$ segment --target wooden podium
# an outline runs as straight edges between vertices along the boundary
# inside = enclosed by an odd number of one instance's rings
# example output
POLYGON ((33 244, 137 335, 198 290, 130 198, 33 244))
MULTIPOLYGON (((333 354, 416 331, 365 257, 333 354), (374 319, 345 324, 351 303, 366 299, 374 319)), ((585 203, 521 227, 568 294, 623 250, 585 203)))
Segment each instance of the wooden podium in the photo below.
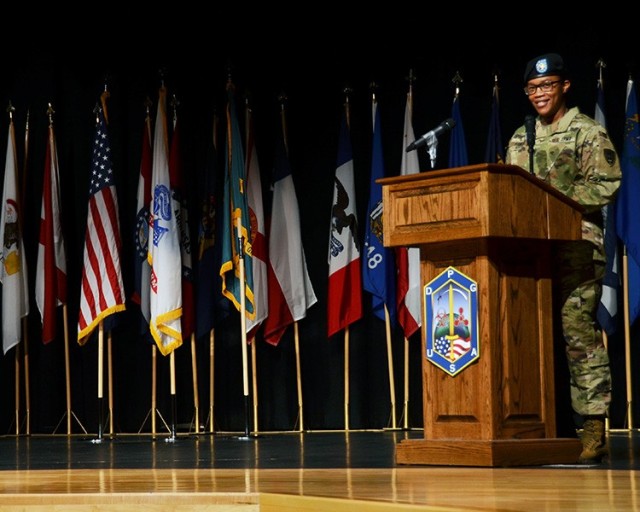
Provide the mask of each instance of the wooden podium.
POLYGON ((424 439, 403 440, 396 446, 396 463, 403 464, 480 466, 513 466, 576 463, 581 449, 578 438, 556 438, 553 331, 551 292, 551 251, 553 240, 580 240, 582 207, 519 167, 500 164, 482 164, 377 180, 383 187, 384 246, 418 246, 421 250, 422 310, 422 350, 424 439), (457 373, 451 375, 427 358, 426 341, 436 319, 427 317, 427 284, 451 267, 477 283, 477 312, 471 326, 477 338, 477 358, 457 373))

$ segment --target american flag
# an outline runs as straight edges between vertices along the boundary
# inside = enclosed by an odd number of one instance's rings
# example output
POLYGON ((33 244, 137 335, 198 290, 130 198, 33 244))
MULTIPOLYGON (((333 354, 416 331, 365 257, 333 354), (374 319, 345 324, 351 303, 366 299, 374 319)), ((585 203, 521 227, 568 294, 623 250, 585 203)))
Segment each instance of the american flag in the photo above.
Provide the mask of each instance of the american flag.
POLYGON ((105 317, 125 309, 124 299, 125 295, 121 271, 120 258, 121 241, 119 228, 118 205, 111 156, 111 151, 103 109, 99 108, 97 112, 97 120, 93 148, 84 254, 78 327, 78 343, 83 345, 93 330, 105 317))
POLYGON ((441 336, 435 340, 435 348, 437 352, 452 361, 455 361, 468 352, 471 348, 471 343, 470 339, 456 338, 452 341, 443 336, 441 336))

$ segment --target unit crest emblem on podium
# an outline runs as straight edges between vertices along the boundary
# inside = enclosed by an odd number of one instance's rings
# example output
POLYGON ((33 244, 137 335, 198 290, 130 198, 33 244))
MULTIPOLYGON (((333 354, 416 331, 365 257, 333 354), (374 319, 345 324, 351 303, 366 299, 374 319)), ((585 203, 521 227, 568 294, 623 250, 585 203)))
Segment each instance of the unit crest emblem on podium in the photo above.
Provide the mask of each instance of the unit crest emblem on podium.
POLYGON ((426 330, 425 351, 427 359, 453 377, 479 357, 477 314, 477 283, 453 267, 449 267, 424 286, 426 330))

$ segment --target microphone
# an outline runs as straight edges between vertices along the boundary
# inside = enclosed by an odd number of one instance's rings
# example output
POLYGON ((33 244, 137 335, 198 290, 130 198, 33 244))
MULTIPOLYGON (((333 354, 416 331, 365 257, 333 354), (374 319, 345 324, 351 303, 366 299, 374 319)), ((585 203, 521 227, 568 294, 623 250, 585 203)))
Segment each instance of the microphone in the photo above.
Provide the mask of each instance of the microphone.
POLYGON ((526 133, 526 138, 528 146, 529 156, 529 170, 531 174, 534 174, 534 156, 535 134, 535 117, 532 115, 527 115, 524 122, 526 133))
POLYGON ((529 151, 532 151, 535 143, 535 117, 532 115, 527 115, 524 122, 525 126, 527 143, 529 147, 529 151))
POLYGON ((426 133, 421 137, 412 142, 406 149, 406 152, 409 152, 413 150, 421 147, 425 145, 432 140, 436 138, 441 134, 451 129, 455 126, 455 122, 451 117, 442 122, 438 126, 426 133))

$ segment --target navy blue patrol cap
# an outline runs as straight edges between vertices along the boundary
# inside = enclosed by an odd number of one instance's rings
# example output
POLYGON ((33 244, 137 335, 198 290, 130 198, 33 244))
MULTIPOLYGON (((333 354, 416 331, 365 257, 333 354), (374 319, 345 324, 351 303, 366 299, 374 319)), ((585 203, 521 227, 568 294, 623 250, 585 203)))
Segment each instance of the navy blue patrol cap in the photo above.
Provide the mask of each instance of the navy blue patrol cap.
POLYGON ((525 69, 524 78, 525 85, 529 80, 546 76, 552 76, 556 75, 565 78, 567 73, 563 59, 559 54, 553 53, 549 53, 537 57, 529 61, 525 69))

